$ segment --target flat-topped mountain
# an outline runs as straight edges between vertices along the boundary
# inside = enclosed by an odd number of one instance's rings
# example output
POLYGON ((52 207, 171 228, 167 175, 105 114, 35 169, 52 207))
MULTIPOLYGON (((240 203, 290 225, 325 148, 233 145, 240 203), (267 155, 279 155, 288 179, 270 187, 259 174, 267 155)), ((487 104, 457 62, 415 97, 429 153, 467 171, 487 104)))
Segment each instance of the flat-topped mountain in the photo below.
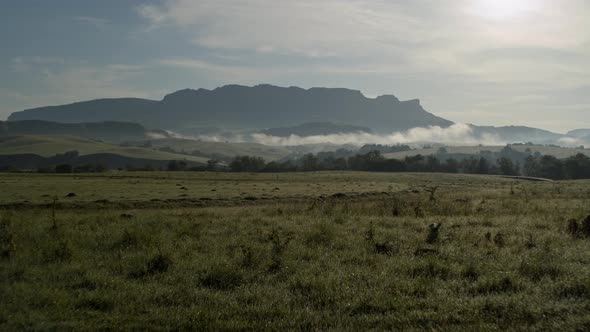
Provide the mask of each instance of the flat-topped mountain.
POLYGON ((296 87, 280 87, 269 85, 259 85, 252 87, 236 85, 229 85, 214 89, 182 90, 167 95, 160 101, 131 98, 111 99, 102 99, 57 106, 42 107, 13 113, 8 121, 27 120, 41 120, 74 123, 79 122, 114 121, 126 121, 137 122, 146 126, 173 130, 194 127, 214 126, 231 129, 256 129, 291 126, 298 123, 323 122, 330 122, 371 128, 383 132, 388 132, 435 125, 444 127, 449 126, 452 122, 434 115, 423 109, 418 100, 401 101, 394 96, 388 95, 372 98, 365 97, 360 91, 338 88, 318 88, 304 89, 296 87))

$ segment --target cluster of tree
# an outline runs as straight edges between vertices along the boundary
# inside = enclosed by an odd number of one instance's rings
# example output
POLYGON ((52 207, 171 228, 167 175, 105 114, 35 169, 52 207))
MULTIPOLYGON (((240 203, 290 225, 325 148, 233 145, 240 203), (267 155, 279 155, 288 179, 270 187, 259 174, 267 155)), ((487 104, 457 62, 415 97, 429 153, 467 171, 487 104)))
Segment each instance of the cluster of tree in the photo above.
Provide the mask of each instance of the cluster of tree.
POLYGON ((260 157, 244 156, 236 157, 229 165, 230 170, 236 172, 279 172, 308 171, 347 170, 385 172, 436 172, 482 174, 496 174, 519 175, 519 165, 506 158, 499 159, 497 163, 491 163, 484 157, 471 157, 460 160, 452 158, 442 161, 434 155, 428 156, 419 155, 408 157, 402 160, 392 159, 387 159, 378 151, 371 151, 365 154, 358 154, 348 157, 335 157, 329 153, 307 154, 295 160, 275 161, 267 163, 260 157))
POLYGON ((345 170, 384 172, 431 172, 477 174, 489 174, 515 176, 522 175, 555 179, 573 179, 590 178, 590 158, 582 154, 577 155, 564 160, 558 159, 552 156, 529 155, 525 160, 524 165, 508 157, 503 156, 494 160, 481 156, 477 157, 473 156, 460 159, 451 158, 441 159, 435 155, 423 156, 424 155, 409 156, 402 160, 394 159, 387 159, 378 151, 371 151, 364 154, 358 154, 348 157, 336 157, 330 153, 307 154, 295 160, 275 161, 267 163, 261 157, 245 156, 236 157, 229 165, 230 170, 236 172, 279 172, 310 171, 345 170))
POLYGON ((523 168, 523 173, 528 176, 548 178, 557 180, 566 179, 586 179, 590 178, 590 157, 583 154, 578 154, 563 160, 561 160, 551 155, 537 156, 530 156, 526 158, 523 168))
POLYGON ((107 170, 105 166, 101 164, 96 164, 76 165, 76 166, 69 164, 57 164, 59 165, 41 167, 37 168, 37 173, 92 173, 103 172, 107 170))
POLYGON ((372 151, 378 151, 382 153, 382 154, 386 153, 390 153, 401 152, 411 151, 412 149, 410 146, 406 145, 400 145, 400 144, 389 146, 390 145, 372 144, 367 144, 363 146, 358 150, 358 154, 363 154, 368 153, 372 151))
MULTIPOLYGON (((228 170, 236 172, 285 172, 343 170, 386 172, 428 172, 505 175, 516 176, 521 175, 559 180, 564 179, 583 179, 590 178, 590 158, 582 153, 562 160, 550 155, 543 155, 531 151, 519 152, 508 146, 498 152, 482 151, 479 156, 449 154, 443 147, 434 155, 425 156, 421 155, 409 156, 401 160, 385 158, 380 150, 372 150, 366 153, 360 153, 342 149, 330 152, 322 152, 315 154, 308 153, 300 157, 287 160, 266 162, 263 158, 254 156, 237 156, 228 165, 213 158, 205 165, 190 164, 186 161, 176 160, 157 163, 146 163, 144 168, 139 163, 116 166, 109 164, 111 168, 122 169, 133 171, 152 171, 157 170, 180 171, 223 171, 228 170)), ((23 164, 40 163, 35 167, 16 167, 9 164, 0 170, 13 171, 20 169, 35 169, 39 172, 48 173, 68 173, 101 172, 110 168, 99 160, 80 162, 75 160, 80 154, 76 151, 71 151, 46 158, 36 156, 35 160, 23 162, 23 164)))

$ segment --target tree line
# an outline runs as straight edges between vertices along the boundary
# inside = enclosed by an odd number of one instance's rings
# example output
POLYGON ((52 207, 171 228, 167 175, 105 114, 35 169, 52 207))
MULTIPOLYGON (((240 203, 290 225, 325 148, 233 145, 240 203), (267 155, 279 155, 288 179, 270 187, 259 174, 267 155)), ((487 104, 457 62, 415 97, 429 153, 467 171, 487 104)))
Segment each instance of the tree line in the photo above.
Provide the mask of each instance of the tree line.
POLYGON ((558 180, 565 179, 583 179, 590 178, 590 158, 582 153, 562 160, 553 156, 536 154, 525 157, 523 163, 506 156, 501 156, 493 160, 488 157, 480 156, 471 156, 464 158, 445 158, 440 155, 424 155, 408 156, 403 159, 386 159, 379 150, 370 152, 347 157, 335 157, 332 153, 307 154, 297 159, 282 161, 265 162, 264 158, 253 156, 236 156, 229 165, 229 170, 235 172, 293 172, 350 170, 355 171, 390 172, 426 172, 480 174, 540 177, 558 180))
MULTIPOLYGON (((130 164, 125 167, 118 167, 114 169, 133 171, 153 171, 157 170, 178 171, 221 171, 244 172, 290 172, 335 171, 410 172, 426 172, 525 176, 547 178, 556 180, 573 179, 590 179, 590 158, 583 153, 563 159, 530 151, 520 152, 507 146, 499 152, 481 151, 479 156, 449 154, 443 147, 434 155, 422 155, 408 156, 403 159, 386 159, 381 151, 392 151, 382 146, 372 146, 378 149, 363 153, 369 146, 356 152, 343 149, 329 152, 311 153, 281 161, 266 162, 263 158, 255 156, 237 156, 228 163, 210 159, 206 165, 190 165, 187 161, 173 160, 156 165, 135 166, 130 164)), ((43 159, 42 165, 35 166, 36 172, 55 173, 103 172, 114 167, 98 163, 78 165, 69 162, 79 156, 78 151, 70 151, 43 159)), ((0 167, 0 171, 17 171, 28 168, 11 167, 0 167)), ((395 146, 392 150, 407 151, 407 146, 395 146)))

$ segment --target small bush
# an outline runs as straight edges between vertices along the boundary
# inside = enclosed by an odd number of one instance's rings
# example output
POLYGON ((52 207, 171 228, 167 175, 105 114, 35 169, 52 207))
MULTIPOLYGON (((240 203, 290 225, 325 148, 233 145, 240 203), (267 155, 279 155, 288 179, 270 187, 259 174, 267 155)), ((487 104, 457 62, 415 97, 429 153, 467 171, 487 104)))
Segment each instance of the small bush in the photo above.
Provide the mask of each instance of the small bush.
POLYGON ((10 221, 6 218, 2 218, 0 221, 0 258, 8 259, 12 257, 16 250, 16 246, 13 240, 12 234, 10 230, 10 221))
POLYGON ((147 262, 143 268, 129 273, 129 278, 136 278, 136 279, 154 275, 167 272, 172 264, 172 260, 168 256, 161 254, 157 254, 147 262))
POLYGON ((375 233, 373 225, 373 224, 372 220, 369 225, 369 227, 365 233, 365 240, 369 242, 373 243, 375 238, 375 233))
POLYGON ((334 305, 336 301, 334 291, 334 286, 330 280, 322 279, 315 277, 298 278, 292 282, 289 288, 293 294, 303 297, 306 305, 310 305, 316 308, 321 308, 325 309, 334 305))
POLYGON ((556 266, 550 264, 546 262, 540 262, 528 263, 523 261, 520 266, 519 273, 523 276, 528 278, 533 281, 537 282, 541 280, 546 277, 555 280, 560 276, 562 272, 560 268, 556 266))
POLYGON ((242 256, 240 264, 241 267, 246 268, 251 268, 255 267, 256 263, 254 256, 254 253, 251 247, 247 246, 240 246, 242 256))
POLYGON ((87 310, 106 312, 111 312, 114 308, 114 304, 111 300, 102 298, 89 298, 79 301, 76 305, 76 309, 87 310))
POLYGON ((590 238, 590 216, 588 216, 580 222, 574 219, 572 219, 568 221, 567 232, 574 237, 583 238, 590 238))
POLYGON ((390 242, 379 243, 375 243, 374 247, 375 253, 380 254, 391 256, 398 252, 398 248, 397 247, 393 242, 389 241, 390 242))
POLYGON ((429 233, 426 240, 426 243, 431 244, 432 244, 438 241, 439 233, 441 225, 442 224, 436 223, 434 223, 429 225, 429 233))
POLYGON ((414 255, 415 256, 423 256, 434 255, 438 255, 439 253, 440 252, 436 249, 430 248, 419 248, 415 250, 414 255))
POLYGON ((58 173, 72 173, 73 169, 72 165, 66 164, 62 164, 55 166, 55 172, 58 173))
POLYGON ((218 265, 207 271, 200 279, 200 286, 202 287, 219 290, 230 290, 240 286, 243 281, 243 277, 241 273, 236 269, 223 265, 218 265))
POLYGON ((138 245, 138 241, 136 236, 135 235, 130 233, 127 229, 125 229, 122 234, 119 240, 114 243, 112 247, 115 249, 125 249, 134 248, 138 245))
POLYGON ((468 266, 464 268, 461 274, 463 278, 468 280, 474 282, 478 280, 480 276, 480 274, 477 270, 477 268, 473 265, 468 265, 468 266))
POLYGON ((271 273, 279 272, 283 267, 283 254, 287 247, 287 246, 291 239, 290 237, 281 236, 277 229, 273 229, 270 235, 269 234, 269 239, 272 245, 271 248, 271 262, 268 269, 268 272, 271 273))
POLYGON ((516 292, 521 288, 516 284, 514 283, 510 277, 504 277, 500 279, 495 279, 483 281, 484 282, 479 283, 475 289, 475 293, 482 295, 487 295, 497 293, 501 293, 516 292))
POLYGON ((149 275, 167 272, 169 268, 172 264, 172 260, 167 256, 160 254, 158 254, 147 263, 146 270, 147 274, 151 274, 149 275))
POLYGON ((581 227, 580 231, 583 237, 588 238, 590 238, 590 216, 589 214, 581 223, 581 227))
POLYGON ((369 303, 363 302, 353 307, 350 313, 351 316, 364 315, 387 314, 390 310, 390 309, 380 306, 371 304, 369 303))
POLYGON ((334 232, 333 228, 329 224, 321 223, 315 227, 306 235, 305 240, 306 244, 311 247, 322 246, 326 246, 326 247, 331 245, 334 238, 334 232))
POLYGON ((540 317, 530 311, 529 307, 517 305, 511 302, 505 303, 503 302, 495 303, 488 300, 480 310, 483 315, 485 320, 498 325, 499 330, 511 330, 517 322, 526 326, 529 326, 539 322, 540 317))
POLYGON ((498 233, 494 236, 493 240, 494 244, 499 248, 503 248, 505 246, 506 242, 504 234, 500 233, 498 233))
POLYGON ((577 220, 573 219, 570 219, 568 222, 567 231, 571 236, 575 237, 579 236, 579 228, 580 228, 578 223, 577 220))
POLYGON ((411 276, 415 278, 417 277, 432 278, 437 278, 442 280, 446 280, 450 277, 451 272, 449 268, 440 264, 433 262, 428 262, 428 263, 420 265, 414 268, 411 272, 411 276))
POLYGON ((62 241, 57 243, 44 252, 44 260, 49 263, 68 262, 71 260, 72 255, 72 251, 68 246, 67 242, 62 241))
POLYGON ((564 299, 580 299, 587 300, 590 296, 590 288, 587 284, 577 283, 576 284, 565 286, 558 290, 558 297, 564 299))

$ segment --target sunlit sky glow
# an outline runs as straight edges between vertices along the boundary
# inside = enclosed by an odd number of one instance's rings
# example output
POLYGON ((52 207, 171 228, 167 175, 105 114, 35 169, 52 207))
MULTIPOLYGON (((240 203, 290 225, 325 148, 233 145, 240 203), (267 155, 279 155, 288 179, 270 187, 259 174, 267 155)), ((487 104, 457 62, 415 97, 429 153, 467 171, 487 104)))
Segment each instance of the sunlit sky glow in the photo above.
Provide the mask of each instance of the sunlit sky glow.
POLYGON ((130 96, 160 99, 167 93, 184 88, 211 88, 230 83, 250 85, 262 83, 305 87, 322 86, 358 89, 368 96, 393 93, 402 99, 419 98, 427 110, 454 121, 484 125, 528 125, 561 132, 590 125, 590 2, 583 0, 402 0, 297 0, 176 0, 126 1, 112 0, 90 1, 68 0, 42 1, 20 0, 3 2, 0 9, 0 119, 15 111, 27 108, 96 98, 130 96))

